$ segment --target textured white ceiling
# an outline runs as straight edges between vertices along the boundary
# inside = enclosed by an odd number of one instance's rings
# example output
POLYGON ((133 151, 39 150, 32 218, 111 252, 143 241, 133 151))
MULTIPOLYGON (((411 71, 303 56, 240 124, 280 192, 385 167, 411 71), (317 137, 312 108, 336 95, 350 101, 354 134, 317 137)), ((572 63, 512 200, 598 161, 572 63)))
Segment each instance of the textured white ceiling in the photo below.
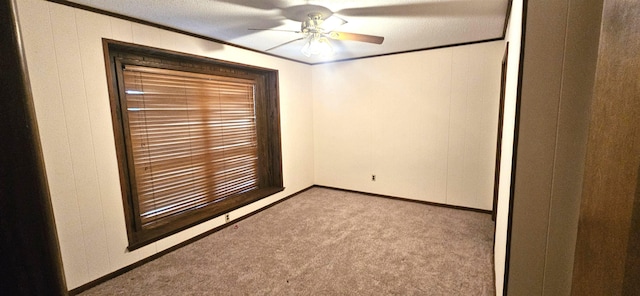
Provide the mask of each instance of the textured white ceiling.
POLYGON ((463 43, 502 38, 509 0, 410 0, 340 1, 334 0, 320 1, 268 0, 134 0, 72 0, 72 2, 201 35, 259 51, 262 51, 302 36, 292 32, 268 31, 253 31, 249 28, 288 30, 300 31, 300 20, 321 5, 348 22, 337 29, 339 31, 381 36, 385 37, 383 44, 379 45, 360 42, 331 40, 335 53, 330 57, 304 56, 300 51, 304 41, 297 41, 270 51, 271 54, 311 64, 334 60, 339 60, 387 54, 463 43))

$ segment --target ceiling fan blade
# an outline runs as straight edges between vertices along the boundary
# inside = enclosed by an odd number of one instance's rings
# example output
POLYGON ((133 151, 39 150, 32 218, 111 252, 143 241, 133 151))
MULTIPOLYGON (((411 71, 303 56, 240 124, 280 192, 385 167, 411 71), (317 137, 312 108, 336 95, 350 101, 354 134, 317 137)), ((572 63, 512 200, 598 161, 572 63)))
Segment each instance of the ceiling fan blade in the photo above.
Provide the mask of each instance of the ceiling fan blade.
POLYGON ((322 25, 322 29, 326 32, 330 32, 347 23, 347 21, 335 15, 332 15, 323 20, 322 25))
POLYGON ((254 28, 250 28, 247 30, 258 31, 276 31, 285 32, 302 33, 299 31, 292 30, 276 29, 266 29, 254 28))
POLYGON ((304 39, 304 37, 301 37, 281 44, 270 48, 265 50, 266 51, 270 51, 275 49, 289 44, 294 42, 299 41, 304 39))
MULTIPOLYGON (((340 10, 335 12, 345 16, 392 17, 409 17, 442 16, 456 16, 479 15, 492 15, 496 13, 496 8, 502 7, 502 1, 475 1, 464 0, 460 1, 438 1, 422 3, 404 4, 381 6, 350 8, 340 10)), ((501 9, 497 9, 498 13, 503 13, 501 9)))
POLYGON ((219 0, 219 1, 228 3, 240 6, 248 7, 256 9, 265 10, 269 10, 278 9, 283 6, 282 1, 276 0, 268 0, 270 1, 263 0, 259 1, 251 0, 219 0))
POLYGON ((353 33, 339 32, 333 31, 327 34, 329 38, 337 40, 346 40, 364 42, 378 44, 382 44, 384 40, 384 37, 371 35, 353 33))

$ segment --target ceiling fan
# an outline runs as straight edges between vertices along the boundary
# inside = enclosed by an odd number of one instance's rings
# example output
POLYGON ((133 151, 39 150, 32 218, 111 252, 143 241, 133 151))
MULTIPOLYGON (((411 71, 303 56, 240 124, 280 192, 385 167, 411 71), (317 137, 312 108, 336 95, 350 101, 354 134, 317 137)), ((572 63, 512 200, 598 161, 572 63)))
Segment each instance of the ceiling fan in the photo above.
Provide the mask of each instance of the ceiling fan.
POLYGON ((303 54, 309 57, 313 55, 327 56, 333 53, 333 49, 328 39, 341 40, 356 41, 377 44, 382 44, 385 37, 370 35, 335 31, 338 27, 347 23, 347 21, 332 14, 329 10, 323 7, 319 7, 321 11, 329 11, 329 13, 324 13, 316 11, 308 13, 306 19, 301 22, 301 27, 300 31, 271 29, 248 29, 251 30, 265 30, 291 32, 302 35, 301 37, 295 39, 270 48, 264 51, 270 51, 283 46, 302 40, 306 41, 301 50, 303 54))

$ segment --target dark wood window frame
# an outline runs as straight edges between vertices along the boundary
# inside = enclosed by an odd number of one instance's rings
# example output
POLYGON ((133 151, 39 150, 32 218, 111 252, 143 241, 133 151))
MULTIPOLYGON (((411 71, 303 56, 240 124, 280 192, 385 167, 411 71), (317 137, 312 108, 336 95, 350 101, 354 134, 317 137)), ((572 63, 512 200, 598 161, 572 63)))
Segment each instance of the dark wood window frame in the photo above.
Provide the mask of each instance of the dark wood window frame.
POLYGON ((103 44, 111 108, 111 112, 127 231, 129 244, 128 249, 133 250, 256 201, 284 190, 283 183, 279 110, 278 70, 274 70, 149 47, 111 40, 103 38, 103 44), (127 114, 123 110, 126 95, 122 79, 122 71, 126 65, 149 67, 161 69, 219 76, 253 81, 255 86, 255 114, 258 164, 257 169, 257 188, 244 193, 237 194, 216 200, 202 207, 168 217, 150 226, 142 224, 135 187, 135 172, 128 133, 127 114))

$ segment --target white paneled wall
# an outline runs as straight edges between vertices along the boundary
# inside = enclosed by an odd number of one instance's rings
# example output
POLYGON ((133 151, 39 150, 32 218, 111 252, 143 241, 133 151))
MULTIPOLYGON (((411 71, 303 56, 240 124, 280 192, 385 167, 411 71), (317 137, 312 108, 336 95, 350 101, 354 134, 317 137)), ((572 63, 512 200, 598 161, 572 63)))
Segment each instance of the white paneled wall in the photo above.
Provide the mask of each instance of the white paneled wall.
POLYGON ((500 68, 505 42, 486 43, 346 62, 312 66, 314 100, 315 184, 426 201, 490 210, 492 205, 499 97, 500 68), (376 174, 376 181, 371 181, 371 174, 376 174))
POLYGON ((245 215, 313 184, 313 136, 309 131, 313 121, 312 102, 308 94, 311 80, 299 77, 310 77, 311 71, 308 66, 122 20, 40 0, 18 0, 18 13, 27 61, 47 173, 67 284, 72 289, 168 248, 224 223, 221 216, 132 252, 126 250, 127 240, 107 87, 102 38, 113 39, 269 68, 279 69, 283 167, 285 191, 231 212, 232 219, 245 215))
POLYGON ((450 102, 448 162, 447 187, 447 204, 490 210, 493 205, 493 197, 495 162, 499 106, 499 94, 501 63, 504 51, 504 42, 453 48, 452 81, 450 102))

